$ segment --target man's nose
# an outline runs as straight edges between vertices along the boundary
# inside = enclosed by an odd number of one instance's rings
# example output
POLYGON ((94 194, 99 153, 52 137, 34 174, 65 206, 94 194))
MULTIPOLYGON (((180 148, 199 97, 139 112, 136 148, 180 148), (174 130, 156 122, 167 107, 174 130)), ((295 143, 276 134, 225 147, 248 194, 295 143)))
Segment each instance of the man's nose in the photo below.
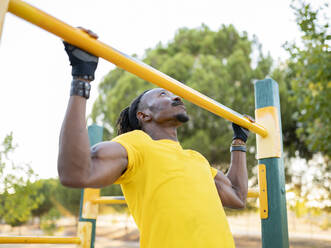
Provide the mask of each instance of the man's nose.
POLYGON ((174 95, 172 99, 174 101, 182 102, 182 100, 179 96, 175 95, 174 95))
POLYGON ((184 105, 184 103, 183 103, 181 98, 178 96, 174 95, 172 98, 172 104, 173 106, 184 105))

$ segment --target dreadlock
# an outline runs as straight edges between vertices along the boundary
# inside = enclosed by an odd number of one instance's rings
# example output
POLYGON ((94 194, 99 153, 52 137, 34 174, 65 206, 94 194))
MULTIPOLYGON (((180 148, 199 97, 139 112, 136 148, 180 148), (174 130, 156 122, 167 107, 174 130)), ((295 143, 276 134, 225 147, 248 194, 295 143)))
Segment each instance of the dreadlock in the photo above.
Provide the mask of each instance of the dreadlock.
POLYGON ((141 130, 141 127, 138 120, 136 116, 140 101, 142 97, 148 90, 146 90, 131 102, 130 106, 129 106, 122 110, 116 124, 117 130, 117 134, 119 135, 130 131, 137 130, 141 130))

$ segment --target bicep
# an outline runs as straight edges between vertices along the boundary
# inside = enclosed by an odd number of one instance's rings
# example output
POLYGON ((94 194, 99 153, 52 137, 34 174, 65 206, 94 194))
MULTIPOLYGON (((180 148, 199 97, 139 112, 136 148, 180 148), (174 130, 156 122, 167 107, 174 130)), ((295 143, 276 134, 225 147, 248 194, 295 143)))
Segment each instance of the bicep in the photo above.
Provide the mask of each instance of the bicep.
POLYGON ((228 177, 227 177, 220 171, 218 171, 214 179, 217 190, 223 206, 231 208, 241 208, 243 207, 243 203, 237 194, 236 191, 228 177))
POLYGON ((127 167, 128 161, 128 155, 126 149, 120 144, 116 142, 102 142, 97 144, 91 148, 91 169, 89 177, 86 183, 88 187, 103 187, 109 185, 113 183, 120 177, 127 167))

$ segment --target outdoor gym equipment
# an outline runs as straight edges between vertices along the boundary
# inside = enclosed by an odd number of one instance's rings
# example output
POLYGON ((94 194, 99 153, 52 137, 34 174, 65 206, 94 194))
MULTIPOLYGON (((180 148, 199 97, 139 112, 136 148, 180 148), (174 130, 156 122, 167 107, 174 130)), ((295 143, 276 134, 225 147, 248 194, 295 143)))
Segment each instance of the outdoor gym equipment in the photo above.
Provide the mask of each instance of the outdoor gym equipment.
MULTIPOLYGON (((248 197, 258 197, 260 201, 260 213, 262 229, 262 246, 270 248, 274 247, 281 248, 289 247, 288 237, 284 171, 282 153, 281 122, 278 84, 272 79, 259 80, 255 84, 255 123, 251 122, 242 115, 193 89, 157 70, 99 41, 92 38, 86 33, 63 22, 24 2, 20 0, 0 0, 0 36, 5 15, 7 11, 50 32, 68 42, 110 62, 141 78, 167 90, 217 115, 248 129, 257 134, 257 157, 259 164, 259 192, 249 191, 248 197)), ((98 205, 107 203, 120 204, 126 201, 120 198, 99 197, 99 189, 82 189, 81 207, 78 230, 78 237, 0 237, 0 243, 75 243, 82 247, 94 247, 96 217, 98 212, 98 205)), ((102 128, 94 125, 89 127, 90 145, 102 141, 102 128)))

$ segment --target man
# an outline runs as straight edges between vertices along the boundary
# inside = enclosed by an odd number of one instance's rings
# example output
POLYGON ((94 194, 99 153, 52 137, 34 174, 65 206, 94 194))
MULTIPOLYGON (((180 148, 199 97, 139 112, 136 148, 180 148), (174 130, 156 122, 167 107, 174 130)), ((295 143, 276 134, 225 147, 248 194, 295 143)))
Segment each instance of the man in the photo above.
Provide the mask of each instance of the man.
MULTIPOLYGON (((245 206, 247 191, 246 151, 245 144, 248 134, 247 130, 233 124, 234 136, 231 147, 231 165, 226 175, 210 166, 207 160, 197 151, 183 149, 177 139, 177 128, 189 120, 184 104, 179 97, 163 89, 152 89, 143 93, 131 103, 131 105, 122 111, 118 120, 118 136, 111 141, 98 143, 90 149, 85 118, 86 101, 89 95, 90 83, 94 78, 94 72, 97 66, 97 58, 69 44, 64 42, 72 67, 73 78, 69 103, 61 131, 59 148, 58 167, 59 176, 62 184, 69 187, 102 187, 115 183, 120 184, 130 210, 140 231, 140 247, 145 248, 158 248, 162 247, 173 248, 194 247, 199 248, 234 247, 234 241, 227 222, 223 207, 241 208, 245 206)), ((97 37, 90 31, 84 30, 92 36, 97 37)))

